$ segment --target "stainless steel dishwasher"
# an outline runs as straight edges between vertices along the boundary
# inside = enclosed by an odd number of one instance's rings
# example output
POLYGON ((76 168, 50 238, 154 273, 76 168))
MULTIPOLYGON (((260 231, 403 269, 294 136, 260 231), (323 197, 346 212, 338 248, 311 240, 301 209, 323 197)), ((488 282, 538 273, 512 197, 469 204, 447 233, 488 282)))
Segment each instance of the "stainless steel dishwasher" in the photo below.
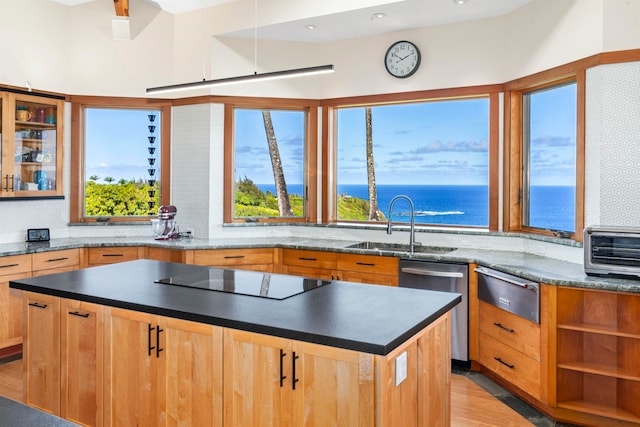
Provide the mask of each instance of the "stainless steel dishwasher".
POLYGON ((469 366, 468 343, 468 265, 464 264, 424 261, 401 259, 399 265, 399 286, 403 287, 445 292, 458 293, 462 295, 462 302, 452 309, 451 345, 452 361, 457 364, 469 366))

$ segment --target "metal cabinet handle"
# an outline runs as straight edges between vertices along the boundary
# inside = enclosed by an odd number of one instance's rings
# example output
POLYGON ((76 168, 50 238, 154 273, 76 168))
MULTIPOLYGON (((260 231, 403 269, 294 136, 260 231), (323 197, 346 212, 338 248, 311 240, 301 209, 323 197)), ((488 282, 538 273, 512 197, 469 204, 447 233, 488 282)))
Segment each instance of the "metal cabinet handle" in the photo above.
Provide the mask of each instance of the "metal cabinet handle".
POLYGON ((156 330, 156 357, 159 358, 160 356, 160 352, 164 350, 164 349, 160 347, 160 333, 164 331, 164 329, 161 329, 159 325, 157 325, 156 330))
POLYGON ((120 253, 118 254, 102 254, 103 257, 121 257, 125 255, 120 253))
POLYGON ((299 260, 308 261, 317 261, 317 259, 316 258, 300 257, 299 256, 299 260))
POLYGON ((8 176, 9 178, 8 174, 6 175, 5 176, 5 190, 7 193, 9 188, 8 183, 8 176))
POLYGON ((57 258, 49 259, 45 262, 54 262, 67 260, 70 258, 66 257, 60 257, 62 258, 57 258))
POLYGON ((280 387, 283 387, 284 381, 287 378, 285 374, 284 376, 284 371, 283 367, 284 363, 284 358, 286 355, 286 354, 283 349, 280 349, 280 387))
POLYGON ((34 303, 30 303, 27 305, 34 307, 44 309, 46 309, 48 305, 46 304, 40 304, 36 302, 32 302, 34 303))
POLYGON ((430 270, 424 269, 407 267, 403 267, 400 272, 411 274, 418 275, 439 277, 456 278, 462 278, 464 273, 458 272, 447 272, 430 270))
POLYGON ((157 347, 151 345, 151 334, 154 329, 155 331, 155 327, 152 327, 151 324, 148 324, 148 356, 151 356, 151 352, 157 347))
POLYGON ((296 360, 300 358, 297 356, 295 351, 291 354, 293 354, 292 359, 292 389, 295 390, 296 388, 296 384, 299 380, 296 376, 296 360))
POLYGON ((372 267, 375 266, 375 263, 356 262, 356 265, 368 266, 372 267))
POLYGON ((507 283, 515 285, 526 289, 535 284, 534 282, 523 280, 515 280, 517 279, 510 276, 500 275, 499 272, 494 272, 491 270, 484 267, 477 267, 474 271, 481 274, 503 281, 507 283))
POLYGON ((90 314, 88 313, 81 313, 78 311, 73 312, 69 311, 68 314, 80 317, 87 318, 88 318, 90 314))
POLYGON ((513 369, 515 365, 513 365, 509 364, 504 361, 499 357, 494 357, 495 360, 511 369, 513 369))
POLYGON ((498 327, 510 333, 514 333, 514 329, 511 329, 506 327, 499 323, 494 322, 493 324, 498 327))
POLYGON ((11 264, 1 265, 0 268, 7 268, 19 266, 19 264, 18 263, 15 263, 11 264))
POLYGON ((223 257, 226 259, 240 259, 246 257, 243 255, 228 255, 223 257))

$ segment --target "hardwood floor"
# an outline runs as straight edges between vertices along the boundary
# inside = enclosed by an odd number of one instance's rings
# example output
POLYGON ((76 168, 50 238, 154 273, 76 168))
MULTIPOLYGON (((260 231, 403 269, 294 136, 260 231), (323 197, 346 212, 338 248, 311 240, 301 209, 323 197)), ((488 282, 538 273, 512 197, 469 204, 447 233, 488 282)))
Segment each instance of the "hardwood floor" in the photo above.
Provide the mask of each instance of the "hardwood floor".
MULTIPOLYGON (((453 374, 452 379, 452 427, 528 427, 534 425, 499 400, 494 397, 466 376, 453 374)), ((22 360, 20 359, 0 365, 0 395, 22 402, 23 398, 23 385, 22 360)))

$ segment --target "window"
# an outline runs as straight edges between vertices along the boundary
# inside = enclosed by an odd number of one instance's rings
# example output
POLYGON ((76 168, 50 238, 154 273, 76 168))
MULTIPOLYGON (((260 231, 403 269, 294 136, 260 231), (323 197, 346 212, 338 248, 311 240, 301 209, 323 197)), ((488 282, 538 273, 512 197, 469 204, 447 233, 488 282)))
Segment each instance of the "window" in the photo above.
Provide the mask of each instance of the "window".
POLYGON ((225 215, 225 222, 280 221, 306 221, 315 216, 310 203, 309 190, 315 194, 315 189, 309 186, 310 175, 315 176, 315 168, 309 168, 309 160, 315 157, 315 134, 311 130, 316 128, 315 120, 316 114, 311 117, 310 109, 305 106, 291 106, 283 107, 279 106, 228 106, 225 114, 232 119, 231 132, 225 132, 226 143, 225 152, 228 157, 225 163, 228 168, 225 176, 227 193, 225 215))
POLYGON ((560 67, 542 74, 505 84, 505 110, 509 112, 505 126, 505 149, 504 226, 504 230, 548 235, 581 241, 584 224, 584 114, 585 70, 576 68, 569 75, 567 67, 560 67), (536 79, 545 79, 541 85, 536 79), (553 77, 560 73, 560 78, 553 77))
POLYGON ((72 115, 76 122, 72 132, 72 186, 72 222, 145 220, 156 215, 160 205, 169 203, 168 196, 169 159, 167 155, 169 120, 168 107, 149 105, 144 101, 124 100, 118 106, 92 98, 90 102, 73 102, 72 115))
MULTIPOLYGON (((490 163, 492 150, 490 140, 490 96, 431 100, 418 102, 377 104, 336 108, 335 119, 336 133, 335 178, 335 221, 387 221, 391 199, 396 195, 403 194, 411 198, 415 206, 415 224, 482 227, 493 225, 490 216, 490 163)), ((395 207, 392 220, 396 222, 410 222, 408 205, 401 206, 395 207)))
POLYGON ((576 202, 576 130, 577 110, 576 82, 572 81, 523 93, 523 163, 525 172, 523 177, 522 226, 575 233, 576 202))

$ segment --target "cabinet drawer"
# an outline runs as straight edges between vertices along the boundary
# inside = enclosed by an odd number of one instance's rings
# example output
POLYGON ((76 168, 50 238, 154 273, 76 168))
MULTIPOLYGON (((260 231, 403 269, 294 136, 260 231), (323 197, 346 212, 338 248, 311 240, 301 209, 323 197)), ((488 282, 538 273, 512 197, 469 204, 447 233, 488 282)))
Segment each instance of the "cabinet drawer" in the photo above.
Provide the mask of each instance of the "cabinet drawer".
POLYGON ((479 326, 480 332, 488 335, 538 361, 540 360, 540 325, 518 316, 512 314, 479 300, 479 326))
POLYGON ((134 260, 138 259, 138 247, 102 247, 100 248, 88 248, 88 265, 94 265, 109 264, 114 263, 134 260))
POLYGON ((371 284, 391 286, 398 286, 398 275, 379 274, 374 272, 364 273, 366 272, 342 271, 337 271, 338 280, 339 280, 371 284))
POLYGON ((19 255, 3 257, 0 257, 0 276, 5 275, 20 273, 30 273, 32 269, 32 259, 30 254, 26 254, 24 255, 19 255))
POLYGON ((398 275, 398 259, 394 257, 375 256, 369 255, 347 254, 337 254, 337 270, 342 271, 352 271, 368 273, 385 274, 398 275))
POLYGON ((257 249, 230 249, 208 250, 199 250, 194 252, 194 264, 200 265, 229 267, 243 265, 273 265, 273 249, 269 248, 259 248, 257 249))
POLYGON ((533 359, 505 344, 484 333, 480 333, 479 362, 484 366, 512 384, 518 387, 536 399, 540 399, 540 363, 533 359))
POLYGON ((79 249, 71 249, 65 250, 38 253, 32 254, 33 271, 46 270, 57 268, 79 266, 79 249))
POLYGON ((304 250, 284 249, 282 255, 282 265, 308 267, 313 268, 334 270, 336 267, 336 262, 337 254, 332 252, 310 251, 304 250))

